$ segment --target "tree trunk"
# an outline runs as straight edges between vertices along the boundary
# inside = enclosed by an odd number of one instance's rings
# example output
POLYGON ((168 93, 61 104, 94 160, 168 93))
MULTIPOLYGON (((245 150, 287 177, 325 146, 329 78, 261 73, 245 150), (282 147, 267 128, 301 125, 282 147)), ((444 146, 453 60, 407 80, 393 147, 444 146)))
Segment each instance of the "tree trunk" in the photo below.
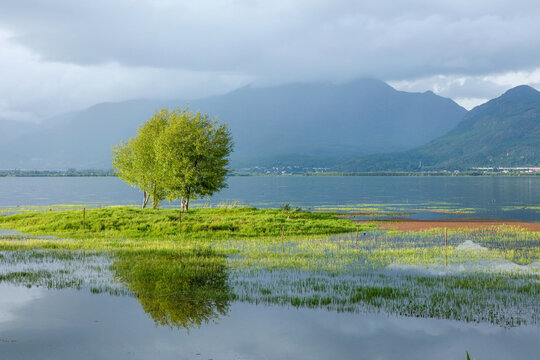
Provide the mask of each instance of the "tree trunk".
POLYGON ((143 193, 143 201, 142 208, 144 209, 146 207, 150 197, 150 194, 146 194, 148 193, 145 191, 143 193))
POLYGON ((181 207, 183 212, 188 212, 189 208, 189 197, 182 197, 181 203, 181 207))
POLYGON ((153 209, 157 209, 158 205, 158 203, 156 195, 156 184, 154 184, 153 189, 152 201, 153 209))

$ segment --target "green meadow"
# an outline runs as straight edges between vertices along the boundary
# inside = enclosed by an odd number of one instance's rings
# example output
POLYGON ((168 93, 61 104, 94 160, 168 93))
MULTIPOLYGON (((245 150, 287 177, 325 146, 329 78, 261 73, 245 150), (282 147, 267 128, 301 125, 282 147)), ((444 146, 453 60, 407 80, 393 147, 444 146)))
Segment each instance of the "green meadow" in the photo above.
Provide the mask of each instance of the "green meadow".
POLYGON ((263 210, 248 207, 196 208, 180 215, 179 210, 167 209, 140 209, 132 207, 112 207, 75 210, 51 207, 47 209, 42 208, 30 209, 22 213, 0 217, 0 228, 14 230, 33 236, 55 236, 66 239, 163 239, 178 240, 180 235, 182 239, 220 240, 233 238, 266 237, 280 236, 284 226, 288 236, 328 235, 353 231, 357 227, 349 221, 337 218, 334 213, 315 213, 292 210, 267 209, 263 210))

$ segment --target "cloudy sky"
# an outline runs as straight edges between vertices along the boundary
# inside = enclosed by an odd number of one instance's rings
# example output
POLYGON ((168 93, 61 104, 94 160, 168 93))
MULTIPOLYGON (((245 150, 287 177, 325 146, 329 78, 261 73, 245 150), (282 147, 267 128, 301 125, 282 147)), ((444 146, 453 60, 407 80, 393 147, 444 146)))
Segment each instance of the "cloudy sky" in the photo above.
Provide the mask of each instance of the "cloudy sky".
POLYGON ((84 1, 62 0, 0 0, 0 119, 38 121, 52 115, 89 106, 99 102, 141 98, 190 99, 223 93, 244 85, 265 86, 293 82, 342 82, 362 77, 381 78, 400 90, 413 91, 432 90, 469 108, 520 84, 528 84, 540 89, 540 5, 537 0, 476 0, 349 1, 345 0, 102 0, 84 1))

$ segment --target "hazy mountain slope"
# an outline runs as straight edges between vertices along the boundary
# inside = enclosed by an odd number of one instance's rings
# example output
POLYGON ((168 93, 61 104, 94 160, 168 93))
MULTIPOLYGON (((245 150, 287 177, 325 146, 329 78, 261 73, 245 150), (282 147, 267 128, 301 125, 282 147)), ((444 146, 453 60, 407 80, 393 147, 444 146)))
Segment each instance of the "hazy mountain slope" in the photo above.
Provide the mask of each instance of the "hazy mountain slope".
POLYGON ((12 121, 0 119, 0 168, 2 168, 2 159, 9 159, 11 164, 22 161, 21 156, 18 150, 7 145, 14 139, 21 138, 26 134, 31 133, 40 127, 38 125, 30 122, 16 121, 12 121))
POLYGON ((38 127, 38 125, 30 122, 16 121, 12 121, 0 119, 0 142, 4 142, 10 140, 11 138, 20 136, 33 131, 38 127))
POLYGON ((339 85, 329 84, 298 84, 269 88, 243 88, 223 96, 192 102, 192 108, 218 115, 230 125, 236 143, 235 158, 249 160, 248 163, 256 164, 260 158, 285 154, 307 155, 328 158, 401 150, 423 144, 443 134, 455 126, 467 112, 451 100, 437 96, 432 93, 409 93, 397 91, 383 82, 374 80, 359 80, 354 82, 339 85))
POLYGON ((501 96, 475 108, 469 112, 458 126, 447 134, 423 146, 405 152, 365 157, 345 163, 338 167, 340 170, 355 171, 392 170, 466 169, 473 167, 514 166, 538 166, 540 162, 540 92, 528 86, 519 86, 509 90, 501 96))
MULTIPOLYGON (((281 159, 285 157, 292 162, 310 158, 310 164, 317 163, 318 158, 326 166, 331 158, 334 163, 341 158, 379 152, 386 152, 407 149, 427 142, 449 131, 462 119, 466 111, 451 100, 429 93, 409 93, 397 91, 383 82, 374 80, 360 80, 344 84, 297 84, 263 88, 246 87, 224 95, 189 102, 191 109, 215 115, 230 126, 235 143, 235 151, 232 157, 233 166, 256 165, 263 159, 269 164, 274 156, 281 159)), ((0 156, 0 167, 49 168, 110 168, 111 146, 135 134, 138 125, 149 118, 155 109, 164 106, 185 106, 185 101, 135 100, 125 102, 100 104, 82 111, 63 115, 49 122, 55 125, 40 129, 6 144, 18 157, 0 156)))
POLYGON ((31 131, 6 143, 2 149, 6 148, 18 155, 14 162, 10 156, 0 156, 0 167, 6 168, 34 168, 38 169, 59 168, 110 168, 111 145, 119 143, 121 139, 126 139, 135 135, 137 126, 152 116, 154 109, 162 106, 163 101, 135 100, 121 103, 105 103, 96 105, 82 111, 69 113, 46 121, 42 126, 35 128, 31 131))

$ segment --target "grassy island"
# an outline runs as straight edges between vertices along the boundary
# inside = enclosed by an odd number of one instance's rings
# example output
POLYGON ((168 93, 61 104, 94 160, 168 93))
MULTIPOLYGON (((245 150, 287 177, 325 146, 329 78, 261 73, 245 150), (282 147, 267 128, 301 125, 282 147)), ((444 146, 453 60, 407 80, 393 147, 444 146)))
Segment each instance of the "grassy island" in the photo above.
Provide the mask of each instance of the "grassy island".
POLYGON ((180 214, 179 210, 167 209, 140 209, 132 207, 112 207, 85 209, 80 208, 66 209, 50 207, 0 217, 0 229, 9 229, 33 236, 53 236, 66 239, 166 239, 170 240, 195 239, 212 241, 227 239, 234 239, 280 237, 283 231, 289 237, 320 235, 329 235, 356 231, 356 224, 348 220, 337 217, 338 213, 316 213, 297 210, 259 209, 247 207, 225 208, 197 208, 180 214))

